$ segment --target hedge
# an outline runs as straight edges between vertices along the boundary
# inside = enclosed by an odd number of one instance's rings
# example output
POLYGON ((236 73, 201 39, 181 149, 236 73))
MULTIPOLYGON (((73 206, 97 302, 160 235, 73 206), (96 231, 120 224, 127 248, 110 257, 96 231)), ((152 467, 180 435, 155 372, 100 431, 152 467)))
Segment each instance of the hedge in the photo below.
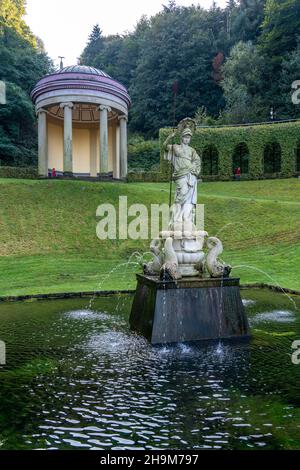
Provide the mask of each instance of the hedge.
POLYGON ((135 173, 142 172, 159 172, 160 164, 160 149, 158 140, 150 140, 146 141, 143 137, 139 136, 133 136, 129 139, 128 146, 128 166, 129 170, 135 173))
MULTIPOLYGON (((191 146, 197 150, 198 154, 202 156, 205 149, 211 146, 216 148, 219 156, 218 163, 219 170, 217 175, 209 175, 203 176, 203 180, 230 180, 233 176, 233 156, 238 145, 243 144, 247 145, 249 157, 249 170, 247 174, 242 175, 242 179, 282 178, 295 176, 300 173, 300 120, 289 122, 279 122, 238 126, 208 127, 198 127, 196 130, 191 142, 191 146), (273 143, 279 143, 281 150, 281 171, 276 173, 264 174, 264 153, 267 146, 273 143)), ((160 174, 162 179, 167 178, 170 171, 169 167, 170 163, 163 160, 164 153, 163 144, 167 137, 173 130, 169 128, 167 129, 161 129, 159 135, 161 154, 160 174)), ((176 136, 176 143, 179 143, 179 136, 176 136)))
POLYGON ((0 166, 0 177, 3 178, 7 178, 28 179, 34 179, 38 178, 38 172, 37 168, 33 167, 18 167, 0 166))
POLYGON ((165 182, 169 181, 169 178, 165 175, 160 172, 149 172, 143 171, 145 172, 129 172, 127 177, 127 181, 130 182, 165 182))

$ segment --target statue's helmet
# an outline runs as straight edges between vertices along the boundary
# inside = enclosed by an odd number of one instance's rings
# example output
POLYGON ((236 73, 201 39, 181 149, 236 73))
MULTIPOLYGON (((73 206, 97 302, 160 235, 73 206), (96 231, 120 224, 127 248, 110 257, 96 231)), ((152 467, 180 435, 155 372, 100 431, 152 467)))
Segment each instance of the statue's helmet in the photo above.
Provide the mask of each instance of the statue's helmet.
POLYGON ((193 134, 190 128, 186 127, 182 132, 181 136, 183 137, 188 136, 192 137, 193 134))
POLYGON ((192 137, 192 136, 196 129, 196 125, 194 120, 190 118, 183 118, 179 123, 177 127, 179 134, 180 132, 181 137, 188 136, 192 137))

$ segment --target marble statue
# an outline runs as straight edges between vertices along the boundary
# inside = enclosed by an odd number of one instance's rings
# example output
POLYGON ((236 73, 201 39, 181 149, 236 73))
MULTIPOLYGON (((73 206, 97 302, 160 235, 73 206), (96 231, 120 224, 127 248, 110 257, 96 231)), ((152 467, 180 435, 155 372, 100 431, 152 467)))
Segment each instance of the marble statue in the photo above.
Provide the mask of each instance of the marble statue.
POLYGON ((181 144, 174 144, 175 133, 171 134, 164 143, 164 158, 172 164, 172 176, 175 186, 175 195, 168 230, 160 232, 159 237, 151 242, 150 249, 153 254, 153 261, 144 265, 144 274, 152 276, 159 276, 165 280, 177 280, 183 277, 203 276, 207 275, 211 277, 227 277, 230 273, 231 267, 218 259, 219 255, 223 252, 223 246, 220 240, 215 237, 208 238, 208 233, 197 229, 195 223, 195 210, 197 202, 197 184, 201 171, 201 158, 190 145, 191 139, 196 126, 192 119, 186 118, 179 123, 178 128, 181 139, 181 144), (208 254, 203 250, 208 248, 208 254))
POLYGON ((219 255, 223 253, 223 247, 222 243, 218 238, 214 237, 208 237, 206 244, 209 251, 206 257, 206 264, 207 270, 211 277, 215 278, 222 277, 228 277, 231 271, 231 266, 218 259, 219 255))
MULTIPOLYGON (((189 145, 192 137, 192 130, 188 127, 184 127, 181 133, 181 145, 169 144, 170 141, 175 138, 174 132, 168 137, 164 144, 165 155, 165 159, 171 162, 173 167, 173 178, 176 188, 175 197, 170 225, 170 230, 185 232, 191 232, 195 230, 194 217, 194 209, 197 203, 197 181, 201 171, 201 159, 195 150, 189 145)), ((181 125, 191 126, 192 120, 186 119, 181 125)))

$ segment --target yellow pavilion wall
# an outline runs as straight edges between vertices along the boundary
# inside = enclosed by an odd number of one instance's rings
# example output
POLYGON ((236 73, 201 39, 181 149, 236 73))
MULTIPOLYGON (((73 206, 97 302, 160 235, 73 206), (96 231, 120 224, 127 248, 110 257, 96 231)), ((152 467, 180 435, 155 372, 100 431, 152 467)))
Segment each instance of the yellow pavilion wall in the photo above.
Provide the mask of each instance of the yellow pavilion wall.
MULTIPOLYGON (((90 175, 91 171, 91 163, 92 151, 98 156, 100 155, 100 133, 97 128, 85 128, 73 127, 73 173, 78 174, 86 174, 90 175), (92 138, 92 132, 96 138, 92 138)), ((57 172, 63 172, 63 126, 58 123, 50 122, 48 124, 48 168, 50 169, 55 168, 57 172)), ((109 172, 116 170, 114 160, 114 155, 116 152, 116 126, 110 123, 108 131, 108 166, 109 172)), ((98 174, 100 171, 100 158, 97 157, 96 169, 98 174)))

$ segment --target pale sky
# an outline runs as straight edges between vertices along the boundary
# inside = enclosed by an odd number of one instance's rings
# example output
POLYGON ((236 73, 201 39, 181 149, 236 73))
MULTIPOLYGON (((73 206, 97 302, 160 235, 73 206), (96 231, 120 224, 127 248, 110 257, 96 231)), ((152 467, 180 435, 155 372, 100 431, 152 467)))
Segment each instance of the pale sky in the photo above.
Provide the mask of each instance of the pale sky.
MULTIPOLYGON (((64 66, 77 64, 77 59, 84 47, 94 24, 99 23, 104 35, 123 33, 127 31, 132 31, 135 25, 144 13, 149 17, 160 11, 163 4, 167 5, 169 0, 27 0, 27 15, 25 19, 34 34, 40 37, 44 42, 47 52, 54 61, 55 65, 59 64, 58 56, 65 56, 64 66)), ((178 0, 177 5, 187 6, 198 4, 206 8, 210 7, 213 0, 178 0)), ((227 0, 217 0, 218 6, 225 6, 227 0)))

